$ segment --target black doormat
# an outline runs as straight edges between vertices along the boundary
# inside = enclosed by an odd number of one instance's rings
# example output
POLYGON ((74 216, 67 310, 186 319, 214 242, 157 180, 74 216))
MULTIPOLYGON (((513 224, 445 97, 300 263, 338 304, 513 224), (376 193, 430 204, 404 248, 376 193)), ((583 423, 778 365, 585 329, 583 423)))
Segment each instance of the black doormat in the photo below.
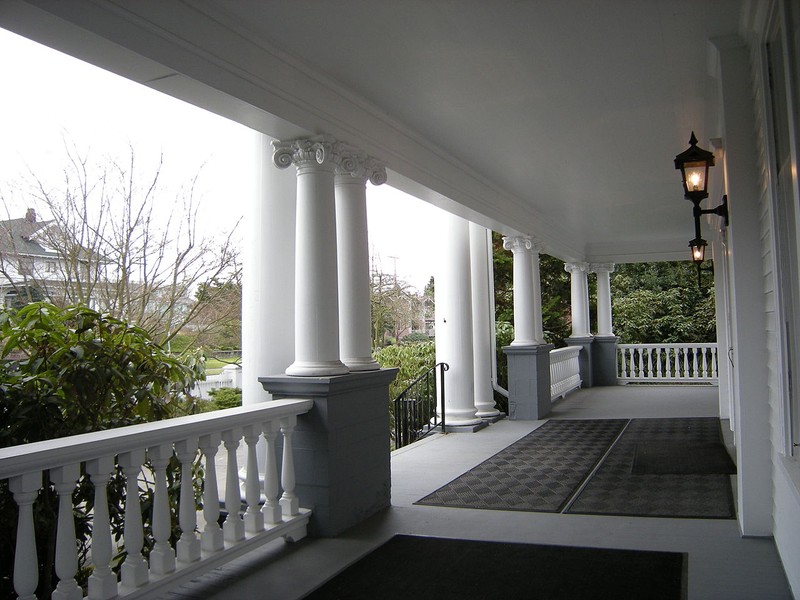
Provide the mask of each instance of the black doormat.
POLYGON ((666 473, 640 473, 633 470, 635 456, 639 445, 660 444, 682 445, 686 447, 721 444, 720 424, 717 418, 671 418, 667 419, 634 419, 585 486, 564 512, 583 514, 682 518, 734 519, 735 515, 730 476, 726 474, 666 473))
POLYGON ((736 474, 736 467, 722 442, 710 443, 691 444, 667 442, 644 442, 635 445, 633 462, 631 470, 632 474, 674 474, 695 475, 736 474))
POLYGON ((625 419, 601 420, 552 420, 444 486, 415 503, 425 505, 485 509, 542 512, 559 512, 597 464, 627 423, 625 419))
POLYGON ((404 600, 413 599, 458 600, 477 598, 484 600, 546 599, 550 600, 573 599, 683 599, 687 597, 687 555, 682 553, 624 550, 492 542, 397 535, 305 597, 309 600, 404 600))

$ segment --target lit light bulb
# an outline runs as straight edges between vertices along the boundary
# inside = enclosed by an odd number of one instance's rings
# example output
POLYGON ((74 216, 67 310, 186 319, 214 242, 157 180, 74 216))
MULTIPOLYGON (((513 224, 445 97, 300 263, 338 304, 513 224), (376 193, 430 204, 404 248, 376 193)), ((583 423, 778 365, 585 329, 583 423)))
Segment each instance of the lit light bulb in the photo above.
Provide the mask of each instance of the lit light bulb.
POLYGON ((693 253, 695 260, 700 260, 702 257, 702 253, 700 249, 701 248, 695 248, 693 252, 693 253))
POLYGON ((701 179, 699 173, 696 173, 696 172, 691 174, 689 180, 691 187, 692 190, 695 191, 699 189, 700 181, 701 179))

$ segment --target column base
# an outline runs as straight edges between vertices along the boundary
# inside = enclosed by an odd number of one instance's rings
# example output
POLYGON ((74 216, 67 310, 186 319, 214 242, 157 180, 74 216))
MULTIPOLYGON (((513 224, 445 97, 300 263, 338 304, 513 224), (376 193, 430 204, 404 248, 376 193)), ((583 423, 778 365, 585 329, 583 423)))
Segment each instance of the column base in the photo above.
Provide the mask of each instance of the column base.
POLYGON ((347 366, 339 360, 333 361, 296 361, 286 369, 285 374, 291 376, 307 377, 344 375, 350 372, 347 366))
POLYGON ((490 424, 486 421, 481 420, 477 423, 468 425, 464 424, 457 424, 451 425, 449 422, 445 425, 443 433, 474 433, 488 426, 490 424))
POLYGON ((594 367, 593 348, 594 336, 589 335, 587 336, 578 336, 570 337, 565 340, 566 344, 571 347, 580 346, 582 350, 579 356, 579 361, 580 375, 582 382, 582 387, 589 388, 594 386, 593 367, 594 367))
POLYGON ((292 440, 295 451, 296 493, 301 506, 313 510, 309 525, 309 535, 332 538, 390 505, 391 484, 388 386, 397 374, 397 369, 383 369, 376 371, 333 377, 293 377, 281 376, 259 377, 261 384, 275 399, 292 398, 311 398, 315 405, 307 414, 299 416, 292 440))
POLYGON ((496 414, 484 415, 479 412, 477 416, 481 418, 485 423, 492 424, 497 422, 506 418, 506 414, 499 411, 495 411, 496 414))
POLYGON ((537 420, 545 418, 551 409, 550 350, 554 347, 552 343, 524 347, 518 346, 508 346, 501 348, 508 358, 509 398, 508 402, 509 412, 508 416, 510 420, 537 420))
POLYGON ((365 357, 361 358, 343 358, 342 363, 348 368, 350 372, 371 371, 378 370, 381 368, 379 363, 371 357, 365 357))

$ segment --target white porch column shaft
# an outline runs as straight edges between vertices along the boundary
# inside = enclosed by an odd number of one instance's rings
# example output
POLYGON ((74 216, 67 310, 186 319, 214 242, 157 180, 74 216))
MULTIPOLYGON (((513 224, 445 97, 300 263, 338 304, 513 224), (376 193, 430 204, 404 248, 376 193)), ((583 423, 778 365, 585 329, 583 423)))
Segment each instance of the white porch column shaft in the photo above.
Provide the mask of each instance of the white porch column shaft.
POLYGON ((545 344, 544 336, 542 314, 542 299, 541 288, 540 265, 540 260, 539 256, 543 246, 537 240, 532 240, 531 253, 531 262, 533 305, 533 326, 535 343, 540 344, 545 344))
POLYGON ((436 362, 446 362, 450 367, 445 376, 445 413, 447 426, 472 425, 482 422, 476 415, 474 400, 474 370, 472 312, 469 251, 470 247, 468 222, 454 215, 444 212, 443 217, 441 258, 437 263, 438 271, 435 277, 436 325, 436 362))
POLYGON ((246 213, 243 274, 242 315, 242 398, 244 406, 268 400, 269 396, 258 381, 258 377, 284 372, 294 359, 294 327, 295 213, 297 178, 291 171, 276 169, 271 160, 272 152, 270 138, 258 133, 255 140, 257 178, 256 188, 246 213))
POLYGON ((500 414, 495 405, 492 384, 492 365, 491 330, 492 322, 490 318, 489 285, 490 271, 488 261, 487 243, 490 239, 486 228, 469 222, 471 286, 474 366, 474 402, 478 417, 491 417, 500 414))
POLYGON ((614 263, 608 263, 606 264, 592 264, 592 271, 597 274, 597 336, 613 336, 611 292, 610 283, 610 275, 614 270, 614 263))
POLYGON ((377 186, 386 182, 386 171, 383 165, 353 149, 344 149, 342 159, 336 169, 335 182, 336 221, 338 252, 339 317, 340 358, 351 371, 377 370, 381 367, 372 356, 371 342, 369 250, 366 205, 366 180, 377 186))
POLYGON ((531 240, 526 237, 503 237, 503 247, 507 250, 511 250, 513 254, 513 292, 514 314, 514 327, 515 337, 511 344, 512 346, 537 345, 534 326, 534 307, 531 258, 530 250, 532 246, 531 240))
POLYGON ((334 188, 334 139, 321 136, 316 138, 273 143, 274 150, 273 161, 278 168, 296 167, 297 173, 295 300, 295 360, 286 370, 286 375, 303 376, 328 376, 348 373, 349 369, 339 360, 339 333, 337 255, 334 188))
POLYGON ((566 263, 565 270, 571 274, 571 304, 572 326, 572 337, 586 337, 590 335, 588 324, 588 288, 586 274, 588 265, 585 263, 566 263))

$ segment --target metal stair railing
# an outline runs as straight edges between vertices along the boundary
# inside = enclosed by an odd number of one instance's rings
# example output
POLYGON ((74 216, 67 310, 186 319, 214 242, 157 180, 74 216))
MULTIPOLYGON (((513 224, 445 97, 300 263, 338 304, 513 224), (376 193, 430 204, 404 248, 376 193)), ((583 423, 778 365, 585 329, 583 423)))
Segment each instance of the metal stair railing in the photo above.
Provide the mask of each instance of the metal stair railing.
POLYGON ((394 441, 395 449, 399 449, 423 438, 439 427, 445 431, 445 381, 444 374, 449 368, 448 363, 438 363, 415 380, 402 391, 394 401, 394 441), (439 390, 440 410, 437 414, 437 385, 439 390))

